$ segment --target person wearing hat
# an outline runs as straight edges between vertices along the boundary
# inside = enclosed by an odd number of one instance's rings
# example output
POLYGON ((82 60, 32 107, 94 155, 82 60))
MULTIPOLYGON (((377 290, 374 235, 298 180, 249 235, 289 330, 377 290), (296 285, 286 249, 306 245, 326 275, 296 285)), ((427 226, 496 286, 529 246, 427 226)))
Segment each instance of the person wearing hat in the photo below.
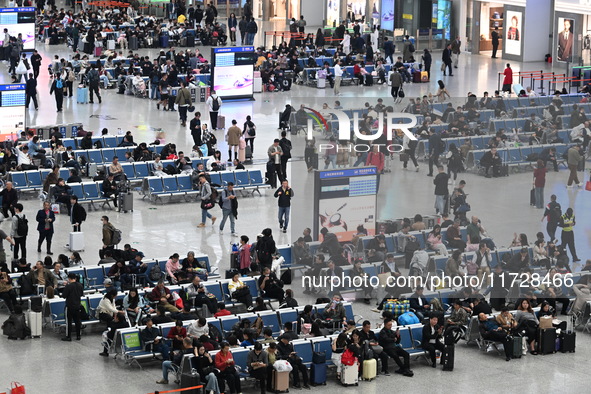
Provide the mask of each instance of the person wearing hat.
POLYGON ((294 385, 293 387, 297 389, 301 389, 300 383, 300 379, 298 371, 302 373, 303 387, 309 390, 307 369, 301 359, 294 350, 293 344, 290 341, 290 337, 284 334, 279 337, 279 341, 277 345, 277 358, 288 361, 292 367, 292 373, 294 385))
POLYGON ((135 255, 133 259, 129 263, 129 268, 132 275, 137 275, 137 281, 145 285, 149 285, 149 287, 154 287, 154 283, 150 280, 149 275, 149 271, 147 263, 145 263, 141 260, 145 257, 144 252, 138 251, 135 255))
POLYGON ((107 293, 111 290, 113 290, 112 289, 116 291, 118 290, 114 287, 112 279, 108 278, 106 278, 103 283, 103 285, 105 289, 103 292, 106 294, 107 293))

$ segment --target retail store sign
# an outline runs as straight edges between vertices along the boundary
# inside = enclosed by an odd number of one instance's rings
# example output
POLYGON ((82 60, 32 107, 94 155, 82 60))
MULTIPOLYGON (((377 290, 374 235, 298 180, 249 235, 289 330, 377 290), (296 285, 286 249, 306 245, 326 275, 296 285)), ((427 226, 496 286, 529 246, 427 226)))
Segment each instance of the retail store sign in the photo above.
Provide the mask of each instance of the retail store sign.
POLYGON ((404 19, 411 20, 413 19, 413 15, 411 14, 403 14, 402 17, 404 19))
MULTIPOLYGON (((361 140, 368 141, 372 141, 377 139, 382 136, 384 128, 384 113, 378 113, 378 132, 371 135, 365 135, 360 133, 359 128, 359 116, 357 112, 353 112, 353 125, 351 128, 351 120, 347 114, 340 110, 331 109, 323 114, 333 114, 337 119, 339 126, 339 140, 351 140, 350 130, 352 129, 355 137, 361 140)), ((401 130, 410 140, 418 140, 410 130, 417 125, 417 119, 415 115, 408 113, 386 113, 386 134, 388 140, 392 140, 392 134, 393 130, 401 130), (399 121, 410 120, 410 122, 400 123, 394 123, 399 121)), ((308 126, 307 139, 313 140, 313 128, 308 126)))

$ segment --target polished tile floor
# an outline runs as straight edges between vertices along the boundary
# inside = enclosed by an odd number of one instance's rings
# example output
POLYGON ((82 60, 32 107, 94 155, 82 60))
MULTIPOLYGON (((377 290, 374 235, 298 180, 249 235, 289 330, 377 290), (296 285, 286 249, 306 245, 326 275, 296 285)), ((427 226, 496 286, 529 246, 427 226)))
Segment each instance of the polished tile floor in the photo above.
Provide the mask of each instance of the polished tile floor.
MULTIPOLYGON (((3 337, 0 341, 0 391, 13 380, 26 384, 29 393, 92 393, 105 392, 148 393, 160 388, 153 383, 160 378, 160 366, 155 362, 141 371, 125 366, 121 361, 99 358, 100 336, 98 331, 85 335, 82 341, 64 345, 54 333, 46 331, 42 339, 13 342, 3 337)), ((348 390, 376 393, 392 387, 393 382, 401 392, 472 392, 475 387, 497 387, 501 381, 506 391, 531 393, 564 391, 579 392, 587 391, 586 375, 591 365, 587 353, 591 346, 590 335, 578 333, 576 353, 522 358, 508 363, 502 358, 460 344, 456 351, 456 369, 451 373, 433 370, 420 361, 413 363, 415 378, 383 377, 348 390)), ((228 268, 230 244, 237 239, 230 236, 228 226, 223 234, 210 226, 199 230, 200 211, 198 203, 151 204, 135 194, 133 212, 123 213, 99 209, 90 213, 83 227, 86 245, 83 257, 87 265, 96 265, 100 243, 101 215, 109 215, 112 223, 123 231, 123 241, 142 251, 149 257, 165 257, 177 252, 182 255, 191 250, 209 255, 213 265, 223 271, 228 268)), ((67 99, 62 113, 56 113, 53 97, 48 94, 50 81, 45 70, 51 55, 69 56, 64 46, 51 47, 40 44, 39 49, 44 59, 39 85, 40 109, 27 111, 28 125, 41 125, 80 121, 90 130, 99 131, 106 126, 114 134, 118 128, 132 131, 136 141, 152 141, 156 135, 154 129, 164 129, 167 141, 176 142, 178 149, 188 151, 192 141, 187 128, 179 126, 178 113, 157 111, 153 101, 118 95, 112 90, 103 92, 103 104, 77 104, 74 97, 67 99), (109 116, 109 120, 92 115, 109 116)), ((528 205, 532 173, 512 174, 509 178, 487 179, 470 174, 461 174, 459 179, 465 179, 473 213, 479 216, 498 245, 509 245, 514 232, 525 232, 532 241, 537 231, 543 231, 546 225, 540 222, 542 212, 528 205)), ((288 167, 295 194, 291 228, 287 234, 278 233, 276 201, 268 189, 262 196, 240 198, 237 232, 253 238, 265 227, 272 227, 277 244, 291 243, 312 221, 313 174, 308 174, 302 161, 304 142, 303 135, 293 137, 295 161, 288 167)), ((254 157, 258 163, 264 163, 267 148, 278 135, 278 113, 288 102, 298 108, 301 103, 319 109, 324 101, 332 106, 335 98, 332 91, 296 86, 289 92, 255 94, 255 101, 223 103, 221 113, 226 116, 226 124, 236 118, 241 124, 247 115, 252 115, 257 128, 254 157)), ((378 217, 390 219, 411 216, 417 213, 432 214, 434 201, 432 178, 426 177, 426 166, 422 162, 418 173, 403 170, 396 159, 392 164, 393 171, 382 177, 378 205, 378 217)), ((454 77, 443 77, 450 92, 459 101, 470 91, 477 93, 496 90, 498 73, 507 61, 463 54, 454 77)), ((576 243, 581 259, 591 258, 591 194, 583 190, 566 190, 567 173, 562 168, 559 173, 549 173, 545 194, 546 200, 553 192, 564 207, 572 206, 577 216, 576 243)), ((373 104, 380 97, 391 104, 388 87, 377 85, 373 87, 344 87, 339 99, 345 108, 360 108, 366 100, 373 104)), ((406 85, 407 97, 416 97, 436 90, 436 80, 440 78, 440 55, 435 52, 432 83, 406 85)), ((65 253, 69 226, 65 215, 57 218, 54 253, 65 253)), ((24 201, 26 215, 32 217, 41 205, 33 194, 24 201)), ((545 63, 513 64, 513 70, 551 70, 545 63)), ((35 232, 31 231, 28 243, 30 261, 45 257, 35 252, 35 232)), ((377 323, 377 315, 361 304, 355 304, 355 311, 377 323)), ((300 281, 292 283, 301 305, 314 300, 300 293, 300 281)), ((224 158, 227 153, 222 130, 217 135, 224 158)), ((341 388, 332 382, 322 389, 335 394, 341 388)), ((206 105, 199 104, 196 109, 207 115, 206 105)), ((155 55, 154 51, 140 50, 140 54, 155 55)), ((6 75, 6 65, 0 65, 0 74, 6 75)), ((10 228, 5 221, 0 228, 6 231, 10 228)), ((244 392, 254 392, 252 387, 245 387, 244 392)))

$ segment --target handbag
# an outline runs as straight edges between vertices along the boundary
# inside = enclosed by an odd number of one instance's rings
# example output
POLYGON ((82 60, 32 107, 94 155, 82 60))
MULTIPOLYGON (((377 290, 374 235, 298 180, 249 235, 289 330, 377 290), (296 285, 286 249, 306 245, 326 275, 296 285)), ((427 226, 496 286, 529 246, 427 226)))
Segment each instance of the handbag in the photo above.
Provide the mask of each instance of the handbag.
POLYGON ((317 352, 313 352, 312 363, 315 364, 324 364, 326 361, 326 353, 323 351, 319 351, 317 352))
POLYGON ((400 153, 399 160, 402 162, 408 162, 409 158, 409 154, 405 153, 400 153))
POLYGON ((248 286, 246 285, 243 287, 238 289, 231 294, 231 295, 233 299, 237 299, 242 297, 248 294, 250 294, 250 290, 248 286))
POLYGON ((236 27, 232 27, 229 29, 233 32, 237 31, 236 30, 236 27))
POLYGON ((291 372, 293 369, 292 365, 286 360, 278 360, 273 364, 273 368, 278 372, 291 372))
POLYGON ((591 191, 591 181, 587 181, 586 183, 585 190, 590 191, 591 191))
POLYGON ((470 211, 471 210, 471 206, 467 203, 463 203, 457 208, 457 212, 460 213, 465 213, 470 211))
POLYGON ((343 353, 341 357, 341 362, 343 365, 350 366, 354 365, 356 360, 355 356, 351 350, 347 349, 343 353))
POLYGON ((12 382, 11 385, 11 394, 25 394, 25 386, 22 385, 18 382, 12 382))
POLYGON ((444 72, 445 72, 446 68, 446 64, 444 63, 442 63, 441 67, 441 71, 444 72))
POLYGON ((195 106, 193 105, 189 105, 188 109, 187 107, 188 112, 189 112, 193 113, 195 110, 195 106))
POLYGON ((201 209, 207 210, 212 209, 215 205, 215 203, 211 200, 202 200, 200 205, 201 209))
POLYGON ((404 98, 405 96, 404 90, 401 88, 403 87, 401 87, 398 92, 398 97, 400 98, 404 98))

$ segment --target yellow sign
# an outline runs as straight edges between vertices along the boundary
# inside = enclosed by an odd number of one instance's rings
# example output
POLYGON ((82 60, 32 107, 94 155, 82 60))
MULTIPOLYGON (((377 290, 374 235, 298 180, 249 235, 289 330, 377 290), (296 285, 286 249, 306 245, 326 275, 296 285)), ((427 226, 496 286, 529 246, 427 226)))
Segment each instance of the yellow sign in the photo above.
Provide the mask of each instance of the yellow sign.
POLYGON ((403 19, 411 20, 413 19, 413 15, 411 14, 404 14, 402 15, 403 19))

